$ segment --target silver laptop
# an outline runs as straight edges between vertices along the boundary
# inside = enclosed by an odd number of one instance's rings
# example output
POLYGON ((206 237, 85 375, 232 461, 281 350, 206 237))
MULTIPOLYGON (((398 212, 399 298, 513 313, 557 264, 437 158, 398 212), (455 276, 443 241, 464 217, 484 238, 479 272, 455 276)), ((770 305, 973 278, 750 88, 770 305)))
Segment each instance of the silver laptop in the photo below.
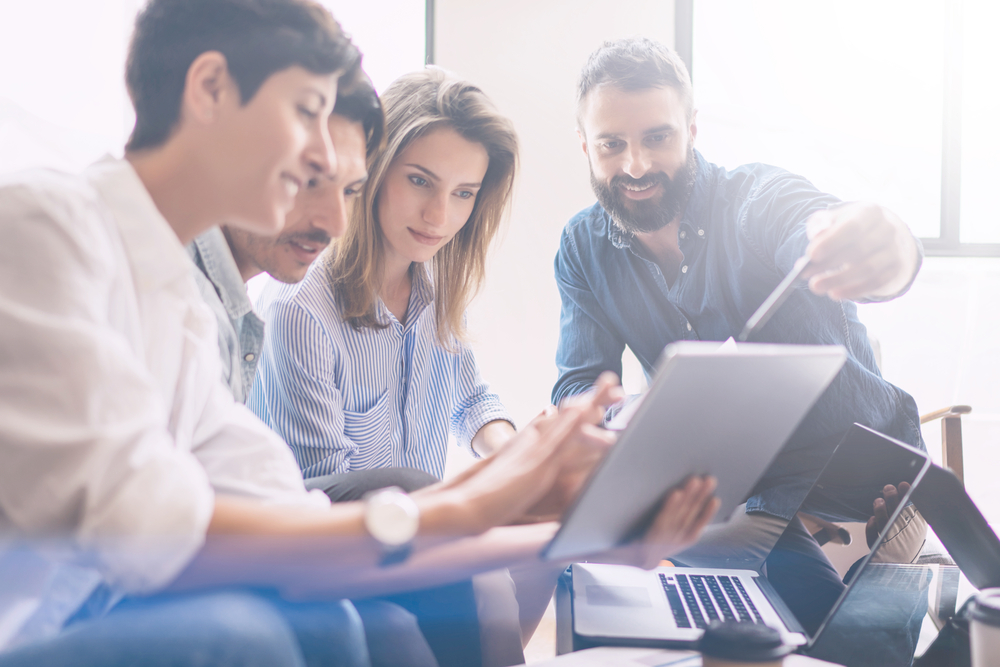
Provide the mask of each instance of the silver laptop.
POLYGON ((644 532, 668 491, 692 475, 712 474, 719 480, 716 495, 722 503, 715 521, 724 522, 746 498, 796 428, 841 368, 847 355, 841 346, 802 346, 750 344, 686 342, 669 345, 663 352, 656 377, 619 439, 564 517, 561 528, 543 554, 551 560, 568 560, 608 550, 644 532))
MULTIPOLYGON (((767 624, 779 630, 787 644, 810 647, 816 641, 863 573, 910 498, 905 496, 885 529, 869 552, 848 575, 852 578, 809 614, 798 619, 764 577, 751 570, 674 567, 663 567, 648 571, 627 566, 586 563, 572 565, 572 591, 573 627, 576 634, 592 644, 649 645, 690 648, 710 622, 717 619, 767 624)), ((896 485, 905 480, 915 487, 931 464, 924 453, 856 424, 842 441, 800 507, 805 511, 835 507, 839 512, 860 519, 887 483, 896 485), (836 499, 845 493, 855 501, 848 507, 836 499), (859 460, 868 464, 859 469, 859 460)))

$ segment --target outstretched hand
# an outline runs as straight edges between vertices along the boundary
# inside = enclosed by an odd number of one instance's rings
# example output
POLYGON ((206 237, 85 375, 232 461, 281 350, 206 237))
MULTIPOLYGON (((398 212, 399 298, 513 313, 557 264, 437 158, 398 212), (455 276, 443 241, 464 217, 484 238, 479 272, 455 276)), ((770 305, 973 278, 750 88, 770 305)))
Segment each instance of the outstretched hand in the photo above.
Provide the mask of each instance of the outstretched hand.
POLYGON ((803 278, 809 278, 809 288, 817 295, 825 295, 835 300, 860 300, 892 297, 900 293, 910 282, 918 269, 919 255, 915 238, 903 220, 884 207, 870 203, 854 202, 814 213, 807 222, 807 233, 810 241, 805 254, 810 260, 810 265, 803 274, 803 278))
MULTIPOLYGON (((614 373, 603 373, 590 392, 568 398, 561 404, 560 410, 581 409, 583 421, 561 449, 559 471, 549 491, 527 511, 522 520, 532 522, 537 521, 558 520, 578 495, 583 485, 617 439, 617 434, 597 426, 603 419, 608 407, 625 397, 614 373)), ((552 415, 555 408, 551 408, 538 417, 542 419, 552 415)))
POLYGON ((586 478, 614 441, 614 436, 598 428, 608 406, 622 399, 624 394, 613 372, 601 375, 590 391, 562 402, 558 409, 548 409, 531 422, 490 458, 481 462, 456 479, 427 489, 423 495, 441 492, 459 492, 465 499, 463 532, 474 534, 499 525, 536 520, 543 517, 558 517, 575 497, 586 478))
POLYGON ((713 495, 717 484, 714 477, 691 477, 684 484, 670 492, 643 539, 612 551, 602 556, 601 561, 623 563, 650 569, 657 566, 663 559, 680 552, 694 544, 719 508, 721 502, 713 495))
POLYGON ((873 515, 866 524, 866 537, 869 548, 873 546, 877 538, 888 525, 889 519, 899 506, 900 500, 910 489, 910 484, 902 481, 898 486, 886 485, 883 489, 883 498, 877 498, 873 503, 873 515))

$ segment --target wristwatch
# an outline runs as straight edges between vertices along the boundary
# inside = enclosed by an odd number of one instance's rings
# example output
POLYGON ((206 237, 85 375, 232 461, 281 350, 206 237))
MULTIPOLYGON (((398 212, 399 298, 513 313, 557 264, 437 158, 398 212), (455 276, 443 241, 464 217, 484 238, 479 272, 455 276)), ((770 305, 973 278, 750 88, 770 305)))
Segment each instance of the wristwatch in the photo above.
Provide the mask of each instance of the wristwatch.
POLYGON ((400 488, 393 486, 369 492, 363 498, 365 504, 364 523, 368 532, 383 547, 383 555, 379 566, 389 566, 405 561, 412 549, 412 544, 419 527, 419 508, 410 496, 400 488))

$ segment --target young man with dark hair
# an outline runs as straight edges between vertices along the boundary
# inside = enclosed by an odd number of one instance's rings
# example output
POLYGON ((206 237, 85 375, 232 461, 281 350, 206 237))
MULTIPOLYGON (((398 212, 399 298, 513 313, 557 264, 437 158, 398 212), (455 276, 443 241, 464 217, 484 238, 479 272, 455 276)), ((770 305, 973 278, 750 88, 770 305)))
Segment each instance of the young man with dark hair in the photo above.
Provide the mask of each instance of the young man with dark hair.
MULTIPOLYGON (((371 662, 355 608, 337 598, 397 592, 457 581, 514 562, 532 564, 555 528, 552 524, 500 527, 531 515, 561 509, 576 487, 569 473, 597 460, 612 439, 591 425, 620 391, 606 378, 588 398, 535 419, 501 452, 448 483, 413 494, 382 494, 376 502, 331 504, 322 492, 307 492, 290 449, 221 385, 216 323, 197 290, 184 244, 221 222, 263 235, 279 232, 302 184, 338 170, 328 128, 339 76, 357 55, 329 14, 308 0, 152 0, 138 18, 127 75, 137 110, 137 129, 123 160, 104 159, 77 177, 37 171, 0 182, 0 528, 5 538, 0 547, 0 667, 46 664, 366 665, 371 662), (147 95, 157 90, 175 91, 152 106, 147 95), (284 599, 308 597, 319 601, 292 604, 284 599)), ((694 479, 668 498, 645 540, 617 556, 641 564, 693 541, 715 508, 711 481, 694 479)), ((427 651, 394 663, 434 664, 427 651)))
MULTIPOLYGON (((598 203, 574 216, 566 226, 554 266, 562 300, 561 331, 557 355, 559 377, 552 391, 553 403, 586 390, 603 371, 620 372, 623 351, 628 345, 650 377, 664 345, 679 340, 725 340, 740 333, 746 321, 802 256, 809 257, 809 289, 797 290, 761 331, 755 342, 844 345, 849 354, 846 366, 788 442, 739 515, 723 526, 710 528, 697 546, 677 557, 686 564, 760 568, 790 521, 789 541, 799 534, 807 557, 826 563, 816 545, 794 520, 797 508, 842 435, 857 421, 915 446, 923 447, 915 403, 911 396, 882 379, 853 301, 885 301, 905 292, 921 266, 922 248, 899 217, 878 205, 842 202, 798 176, 758 163, 727 170, 708 162, 694 148, 697 129, 690 79, 681 58, 664 46, 646 38, 608 42, 591 55, 581 74, 578 97, 579 135, 598 203)), ((859 521, 870 515, 870 507, 852 507, 847 505, 859 521)))
POLYGON ((313 176, 300 192, 281 232, 277 235, 265 236, 230 225, 213 228, 196 238, 187 248, 197 268, 195 276, 203 297, 215 314, 218 322, 223 378, 238 402, 245 403, 253 383, 264 335, 264 323, 254 312, 246 292, 245 282, 264 272, 282 282, 297 283, 333 238, 339 237, 346 227, 350 205, 367 178, 366 158, 381 145, 384 123, 381 106, 374 88, 359 67, 344 76, 353 79, 346 84, 342 76, 333 113, 329 118, 328 127, 338 161, 337 172, 313 176))

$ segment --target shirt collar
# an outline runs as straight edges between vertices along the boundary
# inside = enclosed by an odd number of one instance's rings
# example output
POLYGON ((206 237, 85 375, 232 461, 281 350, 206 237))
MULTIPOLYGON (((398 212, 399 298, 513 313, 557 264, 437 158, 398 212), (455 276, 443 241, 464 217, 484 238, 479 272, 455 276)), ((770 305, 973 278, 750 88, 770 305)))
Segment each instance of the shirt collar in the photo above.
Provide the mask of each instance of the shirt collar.
POLYGON ((252 305, 238 267, 223 233, 219 227, 214 227, 196 238, 192 243, 198 253, 207 278, 215 286, 229 318, 233 320, 239 319, 252 311, 252 305))
MULTIPOLYGON (((696 149, 694 156, 696 163, 696 169, 695 182, 688 202, 681 219, 680 225, 689 227, 694 230, 701 230, 708 226, 709 219, 704 213, 709 202, 709 181, 711 177, 711 170, 709 164, 696 149)), ((608 239, 616 249, 630 249, 634 235, 622 230, 607 211, 601 208, 608 225, 608 239)))
MULTIPOLYGON (((418 263, 412 265, 411 277, 412 281, 410 298, 406 312, 404 329, 409 329, 428 305, 433 301, 434 297, 433 281, 429 267, 426 263, 418 263)), ((383 322, 388 323, 393 320, 389 310, 380 298, 377 303, 378 310, 383 322)))
POLYGON ((681 220, 681 225, 687 225, 695 230, 704 229, 709 226, 710 218, 708 214, 710 205, 712 172, 711 165, 704 159, 698 151, 694 151, 694 157, 697 163, 695 182, 688 202, 681 220))
POLYGON ((126 160, 106 156, 86 169, 84 175, 112 211, 115 222, 119 229, 130 262, 136 288, 141 291, 152 291, 180 278, 190 277, 190 259, 173 230, 159 211, 131 164, 126 160))

